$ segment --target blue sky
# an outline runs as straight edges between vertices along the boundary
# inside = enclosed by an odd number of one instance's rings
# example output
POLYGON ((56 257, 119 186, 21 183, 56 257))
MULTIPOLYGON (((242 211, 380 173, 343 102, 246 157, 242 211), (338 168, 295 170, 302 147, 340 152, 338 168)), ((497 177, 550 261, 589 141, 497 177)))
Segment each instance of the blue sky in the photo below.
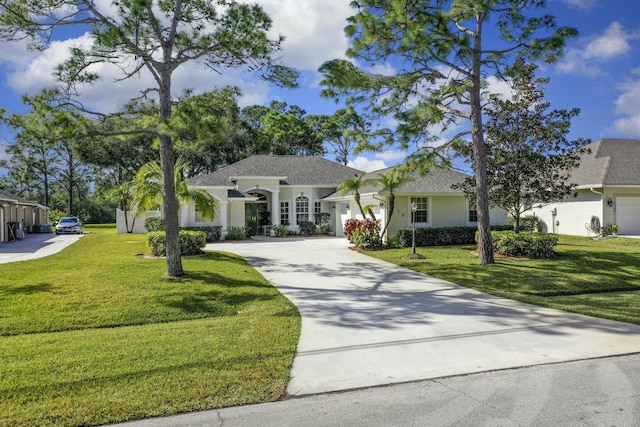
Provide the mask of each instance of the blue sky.
MULTIPOLYGON (((538 68, 538 75, 551 78, 551 82, 545 88, 546 96, 554 108, 581 108, 581 114, 573 122, 570 139, 582 137, 594 140, 605 137, 640 138, 640 3, 636 0, 547 0, 546 12, 556 16, 559 25, 577 27, 581 36, 569 41, 565 57, 556 64, 538 68)), ((349 6, 350 0, 257 0, 274 20, 274 34, 281 33, 287 37, 282 50, 282 62, 301 70, 300 88, 293 90, 278 90, 240 73, 232 72, 219 76, 196 64, 180 70, 175 76, 174 87, 176 96, 188 88, 199 92, 230 84, 239 86, 243 90, 242 106, 257 104, 266 105, 274 99, 301 106, 309 114, 331 114, 341 106, 320 97, 319 76, 316 70, 325 61, 336 58, 343 58, 348 42, 343 32, 347 17, 353 14, 349 6)), ((88 42, 88 35, 77 33, 72 37, 60 39, 43 52, 28 52, 23 43, 0 43, 0 106, 11 111, 24 111, 20 104, 21 94, 35 92, 54 83, 51 73, 55 64, 63 60, 71 45, 88 42)), ((103 76, 100 82, 82 90, 82 101, 91 108, 103 111, 114 111, 146 87, 148 76, 114 84, 119 72, 114 67, 102 66, 96 70, 103 76)), ((362 170, 374 170, 400 163, 408 153, 391 149, 381 153, 363 153, 351 159, 351 165, 362 170)), ((11 135, 2 134, 0 144, 11 144, 11 135)), ((96 0, 106 6, 108 0, 96 0)), ((496 91, 500 91, 502 85, 495 85, 496 91)))

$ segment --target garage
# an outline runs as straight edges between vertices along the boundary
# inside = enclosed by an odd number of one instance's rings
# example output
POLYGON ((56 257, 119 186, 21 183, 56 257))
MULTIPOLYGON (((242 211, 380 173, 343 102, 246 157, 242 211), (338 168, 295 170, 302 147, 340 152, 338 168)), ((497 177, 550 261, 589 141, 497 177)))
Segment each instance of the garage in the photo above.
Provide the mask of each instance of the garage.
POLYGON ((616 222, 618 225, 619 229, 618 233, 622 235, 640 235, 640 197, 616 197, 616 222))

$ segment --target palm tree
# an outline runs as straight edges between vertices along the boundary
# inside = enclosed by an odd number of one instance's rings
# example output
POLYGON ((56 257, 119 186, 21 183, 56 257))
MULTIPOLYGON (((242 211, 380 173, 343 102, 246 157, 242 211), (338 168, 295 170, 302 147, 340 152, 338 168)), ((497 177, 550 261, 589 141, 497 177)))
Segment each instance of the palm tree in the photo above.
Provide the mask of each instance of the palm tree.
MULTIPOLYGON (((160 166, 157 161, 152 161, 142 166, 132 182, 132 191, 134 203, 134 209, 137 214, 156 208, 162 205, 162 194, 163 190, 162 171, 160 166)), ((188 187, 188 183, 184 171, 189 165, 179 159, 174 168, 174 176, 176 201, 178 205, 181 203, 188 205, 195 203, 202 218, 208 219, 212 220, 216 218, 217 204, 216 199, 204 190, 198 189, 192 189, 188 187)))
POLYGON ((389 214, 385 221, 385 226, 381 233, 381 238, 383 238, 391 221, 395 206, 395 196, 394 192, 402 185, 413 180, 413 178, 406 173, 405 170, 399 169, 392 169, 379 177, 376 181, 382 187, 382 191, 387 191, 387 205, 389 214))
POLYGON ((342 194, 353 194, 356 203, 359 208, 361 213, 364 219, 366 216, 365 211, 361 204, 360 199, 360 195, 359 190, 364 186, 373 182, 374 181, 369 179, 367 180, 364 179, 365 173, 361 173, 347 179, 341 184, 337 188, 337 190, 342 192, 342 194))
POLYGON ((127 233, 132 233, 135 221, 137 215, 134 215, 132 224, 129 230, 128 218, 128 214, 130 203, 133 199, 132 188, 132 182, 125 182, 118 186, 111 189, 110 192, 111 195, 117 198, 119 206, 124 213, 125 223, 125 228, 127 233))

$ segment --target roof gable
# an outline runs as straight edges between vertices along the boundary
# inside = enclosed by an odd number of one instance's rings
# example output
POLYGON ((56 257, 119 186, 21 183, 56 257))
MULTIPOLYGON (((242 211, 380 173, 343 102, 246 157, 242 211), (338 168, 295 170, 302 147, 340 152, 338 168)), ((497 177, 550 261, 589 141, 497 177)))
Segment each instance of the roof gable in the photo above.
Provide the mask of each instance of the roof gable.
POLYGON ((243 177, 252 178, 277 178, 281 180, 281 185, 293 185, 298 186, 302 185, 326 187, 336 187, 351 176, 361 173, 360 171, 320 157, 310 156, 281 156, 255 155, 220 169, 215 172, 190 179, 189 184, 195 186, 216 186, 233 187, 232 181, 243 177))
POLYGON ((591 153, 582 156, 578 168, 572 171, 570 181, 580 186, 591 186, 600 187, 606 185, 640 185, 640 140, 624 139, 601 139, 584 146, 590 149, 591 153))

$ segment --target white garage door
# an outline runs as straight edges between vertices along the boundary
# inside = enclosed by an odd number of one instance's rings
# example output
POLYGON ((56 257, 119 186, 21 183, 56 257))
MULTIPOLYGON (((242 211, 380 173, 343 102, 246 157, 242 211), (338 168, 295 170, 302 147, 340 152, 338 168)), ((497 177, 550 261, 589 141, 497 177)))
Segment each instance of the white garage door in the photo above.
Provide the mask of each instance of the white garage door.
POLYGON ((629 235, 631 234, 640 235, 640 197, 616 197, 616 221, 619 227, 618 233, 624 235, 629 235))

